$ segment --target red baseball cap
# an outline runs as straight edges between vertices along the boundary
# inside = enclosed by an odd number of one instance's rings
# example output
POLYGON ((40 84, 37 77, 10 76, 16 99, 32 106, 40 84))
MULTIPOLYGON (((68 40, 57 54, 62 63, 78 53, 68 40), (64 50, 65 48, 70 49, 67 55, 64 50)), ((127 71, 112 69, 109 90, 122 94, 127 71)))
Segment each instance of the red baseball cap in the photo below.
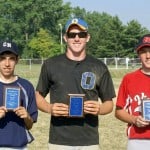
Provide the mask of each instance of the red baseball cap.
POLYGON ((147 46, 150 47, 150 34, 147 34, 143 36, 139 41, 135 49, 137 50, 135 51, 138 51, 142 48, 147 46))

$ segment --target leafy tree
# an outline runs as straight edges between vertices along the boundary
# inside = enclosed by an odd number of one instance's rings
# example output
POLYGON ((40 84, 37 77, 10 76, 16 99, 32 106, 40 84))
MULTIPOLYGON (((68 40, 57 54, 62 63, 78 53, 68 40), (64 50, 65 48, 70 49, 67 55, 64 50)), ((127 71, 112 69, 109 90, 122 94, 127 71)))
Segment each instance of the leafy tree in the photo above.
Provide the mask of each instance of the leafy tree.
POLYGON ((123 29, 122 23, 117 16, 113 17, 106 13, 98 14, 100 13, 94 12, 88 16, 88 20, 90 28, 89 31, 91 34, 91 41, 88 48, 91 49, 90 52, 91 53, 95 56, 98 57, 117 57, 120 49, 122 49, 122 46, 120 42, 121 35, 120 33, 123 29))
POLYGON ((64 27, 66 21, 70 18, 74 16, 78 17, 83 18, 88 21, 89 27, 89 32, 91 35, 91 41, 88 43, 87 48, 88 53, 89 53, 96 57, 134 57, 133 49, 135 44, 140 37, 144 34, 149 32, 147 29, 142 27, 138 22, 134 20, 130 21, 127 25, 123 25, 117 16, 112 16, 104 12, 100 13, 95 11, 89 12, 82 8, 78 7, 73 8, 69 5, 72 3, 63 3, 63 0, 45 0, 47 1, 39 0, 1 0, 0 3, 0 39, 13 39, 19 46, 21 55, 23 53, 22 57, 30 57, 34 58, 41 57, 46 57, 58 54, 60 53, 60 32, 64 31, 62 27, 64 27), (45 49, 43 52, 43 48, 45 49), (61 24, 61 26, 58 25, 61 24))
POLYGON ((131 20, 124 29, 123 33, 123 37, 121 41, 122 43, 122 45, 124 48, 122 52, 123 56, 134 57, 136 56, 136 53, 134 53, 134 49, 140 37, 145 34, 149 32, 146 28, 142 27, 136 20, 131 20))
POLYGON ((69 4, 63 4, 63 0, 45 0, 47 1, 39 0, 27 0, 29 1, 21 0, 1 0, 0 5, 0 19, 1 23, 0 28, 0 38, 3 39, 7 38, 15 40, 22 48, 22 49, 26 47, 27 42, 31 40, 36 35, 40 28, 46 29, 50 31, 52 35, 52 39, 53 37, 57 42, 59 37, 59 33, 58 24, 62 22, 69 16, 70 12, 71 9, 69 4))
POLYGON ((91 39, 87 46, 88 52, 89 53, 96 57, 132 57, 135 55, 133 51, 135 44, 142 35, 149 32, 147 29, 142 27, 137 21, 133 20, 128 23, 127 26, 123 25, 118 16, 114 16, 114 17, 104 12, 103 13, 93 12, 85 12, 83 8, 83 10, 77 7, 78 8, 75 8, 77 16, 83 16, 87 21, 89 25, 89 32, 91 36, 91 39))
POLYGON ((60 53, 61 48, 60 45, 59 45, 53 41, 52 36, 51 38, 48 31, 41 28, 39 32, 38 31, 37 36, 32 39, 28 44, 28 49, 31 51, 29 52, 30 56, 28 57, 33 58, 36 56, 37 59, 37 57, 40 58, 45 58, 53 56, 60 53))

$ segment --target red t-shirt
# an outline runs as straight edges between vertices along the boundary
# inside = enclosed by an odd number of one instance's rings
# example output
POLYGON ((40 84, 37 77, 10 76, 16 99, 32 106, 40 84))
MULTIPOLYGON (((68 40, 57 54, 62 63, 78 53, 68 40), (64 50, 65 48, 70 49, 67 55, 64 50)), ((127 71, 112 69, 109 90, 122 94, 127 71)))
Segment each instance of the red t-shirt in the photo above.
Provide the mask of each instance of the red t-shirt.
MULTIPOLYGON (((146 97, 149 98, 150 98, 150 76, 143 74, 140 69, 126 75, 125 75, 120 86, 118 94, 116 106, 118 106, 128 111, 129 114, 136 115, 136 116, 141 115, 141 100, 146 97)), ((134 126, 136 125, 128 124, 127 133, 127 134, 129 138, 138 139, 150 139, 150 126, 145 127, 141 128, 134 126)))

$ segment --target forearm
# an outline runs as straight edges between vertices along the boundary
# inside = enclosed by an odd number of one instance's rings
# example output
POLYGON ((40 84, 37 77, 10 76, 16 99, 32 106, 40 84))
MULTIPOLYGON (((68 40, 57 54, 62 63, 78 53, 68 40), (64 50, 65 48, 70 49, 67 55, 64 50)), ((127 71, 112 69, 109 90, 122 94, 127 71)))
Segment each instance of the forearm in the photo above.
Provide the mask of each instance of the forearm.
POLYGON ((36 101, 38 109, 43 112, 48 113, 50 114, 51 110, 51 104, 46 101, 44 97, 39 94, 39 92, 36 92, 36 101))
POLYGON ((132 115, 125 111, 126 110, 120 109, 116 109, 115 112, 115 117, 124 122, 131 124, 135 124, 137 117, 137 116, 132 115))
POLYGON ((50 114, 51 112, 51 104, 47 102, 45 101, 47 100, 45 100, 41 101, 41 102, 37 104, 38 109, 43 112, 50 114))
POLYGON ((68 105, 66 104, 61 103, 57 103, 51 104, 46 101, 42 95, 41 96, 39 92, 36 92, 36 97, 37 105, 38 109, 42 111, 43 112, 50 114, 54 116, 68 116, 68 105))
POLYGON ((112 112, 113 108, 113 101, 111 100, 107 101, 103 102, 105 103, 100 104, 99 113, 99 115, 104 115, 112 112))
POLYGON ((28 130, 30 130, 32 128, 33 124, 33 120, 29 114, 28 114, 26 118, 24 118, 25 125, 28 130))
POLYGON ((0 119, 4 117, 5 117, 5 115, 7 111, 7 109, 3 106, 1 106, 0 109, 0 119))

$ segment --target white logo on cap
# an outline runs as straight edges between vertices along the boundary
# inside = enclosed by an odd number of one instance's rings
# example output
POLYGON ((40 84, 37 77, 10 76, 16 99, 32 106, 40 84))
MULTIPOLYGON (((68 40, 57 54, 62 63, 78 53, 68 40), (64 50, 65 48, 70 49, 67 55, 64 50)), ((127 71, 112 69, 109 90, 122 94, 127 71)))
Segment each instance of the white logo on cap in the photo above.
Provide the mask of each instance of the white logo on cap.
POLYGON ((4 42, 3 45, 3 47, 7 47, 11 48, 11 43, 4 42))
POLYGON ((73 18, 72 23, 78 23, 78 19, 74 19, 73 18))

